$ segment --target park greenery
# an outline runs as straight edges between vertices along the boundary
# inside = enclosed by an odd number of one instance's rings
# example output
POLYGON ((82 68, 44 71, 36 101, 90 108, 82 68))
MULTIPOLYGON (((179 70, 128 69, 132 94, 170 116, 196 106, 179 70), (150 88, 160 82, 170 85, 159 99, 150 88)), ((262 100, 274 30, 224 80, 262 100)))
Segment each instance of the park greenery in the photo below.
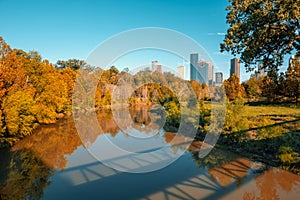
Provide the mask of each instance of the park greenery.
POLYGON ((164 127, 165 131, 178 131, 181 122, 182 112, 189 108, 193 112, 197 112, 199 119, 197 126, 198 134, 192 137, 201 140, 208 131, 211 124, 217 120, 212 115, 211 101, 221 104, 225 101, 226 107, 226 117, 219 142, 222 146, 262 161, 267 157, 271 165, 284 165, 294 168, 298 165, 300 151, 298 141, 300 111, 299 109, 300 73, 299 56, 294 57, 287 71, 279 74, 275 71, 269 71, 266 75, 258 77, 252 76, 246 81, 241 84, 239 78, 234 74, 224 82, 223 86, 208 86, 204 83, 199 83, 193 80, 185 81, 168 72, 160 73, 151 71, 149 67, 134 74, 128 73, 128 69, 120 72, 115 66, 105 70, 98 67, 89 66, 83 61, 75 59, 64 61, 58 61, 55 65, 44 59, 36 52, 27 52, 17 49, 12 49, 1 37, 0 45, 0 143, 2 147, 11 146, 21 139, 31 134, 41 124, 48 124, 55 123, 59 118, 71 114, 72 98, 77 98, 72 94, 76 77, 88 74, 98 81, 94 104, 95 110, 110 108, 112 101, 112 93, 121 81, 127 80, 131 84, 130 88, 135 88, 131 93, 128 100, 129 106, 133 108, 137 106, 146 105, 150 106, 156 104, 163 106, 166 116, 166 123, 164 127), (188 95, 180 95, 173 91, 183 92, 188 95), (191 98, 193 93, 196 98, 191 98), (81 67, 83 72, 79 73, 81 67), (182 87, 186 84, 187 88, 182 87))

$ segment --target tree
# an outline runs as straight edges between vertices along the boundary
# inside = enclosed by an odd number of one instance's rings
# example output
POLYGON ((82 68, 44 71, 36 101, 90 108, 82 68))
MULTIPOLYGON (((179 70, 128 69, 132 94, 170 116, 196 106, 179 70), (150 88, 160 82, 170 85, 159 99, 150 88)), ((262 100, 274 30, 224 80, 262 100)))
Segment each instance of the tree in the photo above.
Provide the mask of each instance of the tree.
POLYGON ((18 49, 12 50, 8 44, 0 37, 0 146, 13 145, 15 142, 24 137, 31 134, 33 130, 37 127, 38 123, 51 123, 55 122, 60 113, 66 112, 70 108, 71 102, 71 95, 76 73, 73 73, 74 70, 68 69, 57 71, 53 65, 48 60, 42 60, 42 58, 35 50, 28 53, 18 49))
POLYGON ((223 135, 225 140, 223 141, 229 143, 233 143, 242 141, 248 137, 248 135, 246 131, 249 127, 248 119, 244 116, 247 116, 247 110, 246 108, 244 99, 240 96, 238 96, 235 100, 231 102, 227 101, 226 112, 226 118, 223 129, 225 134, 223 135))
POLYGON ((229 100, 234 100, 239 96, 244 97, 245 95, 245 90, 243 86, 239 83, 239 78, 234 74, 232 75, 231 75, 229 79, 225 80, 223 84, 225 89, 226 95, 229 100))
POLYGON ((34 90, 28 88, 28 89, 22 91, 18 91, 13 93, 9 95, 4 99, 3 106, 5 117, 5 123, 7 131, 6 137, 6 141, 11 144, 16 140, 24 137, 30 135, 37 126, 35 115, 35 112, 33 108, 34 104, 33 96, 34 90))
POLYGON ((79 68, 84 66, 85 65, 86 65, 85 61, 76 59, 70 59, 66 61, 60 60, 58 60, 56 64, 56 67, 61 69, 70 68, 74 70, 78 70, 79 68))
POLYGON ((300 38, 299 33, 300 24, 299 20, 300 16, 300 5, 298 0, 229 0, 230 5, 225 9, 229 11, 226 18, 229 25, 224 41, 220 46, 221 48, 221 52, 226 51, 230 52, 235 55, 237 54, 241 54, 241 61, 244 62, 247 71, 251 71, 255 68, 251 65, 261 61, 264 67, 270 70, 277 70, 278 68, 283 62, 284 55, 289 54, 294 50, 298 51, 300 54, 300 38))
POLYGON ((267 77, 266 75, 262 81, 263 82, 262 91, 262 95, 268 98, 268 100, 273 101, 276 99, 280 92, 279 87, 278 73, 275 71, 269 71, 267 75, 267 77))
POLYGON ((198 100, 200 100, 202 96, 201 97, 202 91, 202 87, 199 83, 199 82, 195 80, 191 80, 190 83, 190 84, 196 95, 198 100))
POLYGON ((291 60, 291 63, 287 71, 286 72, 286 81, 284 82, 285 88, 285 95, 289 97, 293 98, 297 101, 300 95, 300 62, 299 60, 300 56, 298 57, 293 57, 295 58, 291 60))
POLYGON ((28 150, 24 149, 22 150, 13 152, 11 151, 7 152, 4 156, 0 156, 6 158, 0 160, 6 167, 0 173, 1 178, 0 181, 1 188, 0 189, 0 199, 42 199, 44 195, 45 188, 51 184, 49 177, 53 176, 54 170, 44 164, 42 160, 34 153, 28 150))
POLYGON ((262 79, 260 77, 256 78, 255 76, 251 76, 251 78, 247 81, 242 83, 243 87, 244 86, 247 96, 251 98, 259 97, 260 96, 262 92, 261 88, 262 86, 262 79))

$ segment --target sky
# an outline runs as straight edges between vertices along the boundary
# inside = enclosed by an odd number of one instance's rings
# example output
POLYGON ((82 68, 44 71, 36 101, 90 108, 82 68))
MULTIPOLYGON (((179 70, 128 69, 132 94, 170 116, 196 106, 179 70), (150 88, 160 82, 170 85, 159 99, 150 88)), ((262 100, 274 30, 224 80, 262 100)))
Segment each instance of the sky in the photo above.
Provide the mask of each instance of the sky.
MULTIPOLYGON (((102 42, 113 36, 128 30, 146 27, 157 27, 170 29, 181 33, 193 39, 205 49, 212 59, 215 65, 216 71, 220 71, 224 73, 224 78, 228 78, 230 65, 229 62, 233 56, 226 53, 220 53, 219 48, 220 44, 223 40, 228 26, 226 23, 226 11, 225 9, 228 4, 228 0, 125 0, 94 1, 88 0, 53 0, 49 1, 33 0, 0 0, 0 34, 12 48, 18 48, 27 51, 38 51, 42 57, 54 63, 58 60, 65 60, 73 58, 81 59, 85 60, 94 49, 102 42)), ((116 60, 115 65, 120 69, 135 65, 150 64, 151 60, 158 60, 161 64, 175 67, 184 62, 180 59, 175 59, 171 62, 156 53, 148 54, 138 58, 141 60, 132 58, 116 60)), ((243 66, 241 66, 241 81, 249 79, 250 73, 246 74, 243 66)))

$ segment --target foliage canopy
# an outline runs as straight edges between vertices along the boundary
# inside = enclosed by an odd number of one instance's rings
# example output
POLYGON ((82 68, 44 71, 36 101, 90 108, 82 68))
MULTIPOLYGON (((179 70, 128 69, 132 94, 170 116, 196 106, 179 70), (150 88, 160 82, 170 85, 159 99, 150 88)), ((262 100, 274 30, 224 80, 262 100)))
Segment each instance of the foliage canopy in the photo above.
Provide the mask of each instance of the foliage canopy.
POLYGON ((226 18, 229 25, 224 41, 220 46, 222 52, 226 51, 230 52, 234 55, 241 54, 241 61, 245 63, 246 70, 251 72, 254 68, 252 64, 259 62, 270 71, 277 70, 282 63, 283 63, 284 55, 289 54, 295 49, 300 54, 300 38, 299 34, 300 22, 300 5, 298 0, 229 0, 230 5, 225 9, 229 11, 226 18))

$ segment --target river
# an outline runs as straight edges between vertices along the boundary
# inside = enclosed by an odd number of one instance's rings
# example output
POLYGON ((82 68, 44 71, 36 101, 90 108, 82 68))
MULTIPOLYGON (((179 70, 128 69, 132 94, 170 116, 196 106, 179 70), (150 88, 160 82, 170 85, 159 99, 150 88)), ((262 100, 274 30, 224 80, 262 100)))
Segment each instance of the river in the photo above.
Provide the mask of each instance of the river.
MULTIPOLYGON (((61 120, 55 124, 47 125, 42 125, 30 136, 22 140, 10 149, 2 149, 0 153, 0 199, 137 199, 298 199, 300 195, 300 177, 287 171, 266 166, 261 163, 251 161, 235 154, 222 150, 214 149, 204 158, 200 159, 198 154, 201 142, 191 142, 184 136, 178 136, 174 133, 161 130, 154 134, 146 128, 151 126, 151 119, 147 110, 141 109, 130 112, 135 123, 131 128, 142 139, 142 143, 127 132, 119 128, 114 119, 112 112, 102 111, 97 115, 102 131, 89 134, 88 138, 80 138, 77 133, 72 116, 61 120), (175 155, 181 155, 170 164, 160 169, 144 173, 127 173, 122 163, 128 161, 127 156, 109 154, 110 149, 106 149, 102 144, 104 140, 108 140, 121 148, 131 151, 148 152, 143 142, 147 141, 147 145, 156 149, 161 147, 168 148, 175 155), (104 162, 100 162, 93 153, 101 145, 101 153, 106 156, 104 162), (122 166, 121 171, 110 166, 122 166)), ((138 158, 131 159, 130 170, 143 170, 158 164, 154 160, 138 158)), ((160 161, 166 158, 160 157, 160 161)))

